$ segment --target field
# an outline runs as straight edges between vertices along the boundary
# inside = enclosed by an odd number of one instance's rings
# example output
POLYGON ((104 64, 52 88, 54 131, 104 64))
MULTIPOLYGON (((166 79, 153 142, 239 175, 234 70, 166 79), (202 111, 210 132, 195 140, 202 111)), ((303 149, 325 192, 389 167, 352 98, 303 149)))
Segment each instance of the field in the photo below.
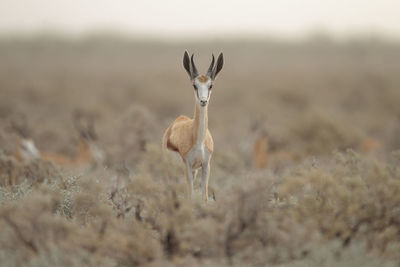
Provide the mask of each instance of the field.
POLYGON ((0 38, 0 192, 0 266, 315 266, 400 266, 400 49, 398 44, 371 39, 362 39, 339 43, 321 38, 295 43, 272 40, 239 40, 190 43, 130 39, 116 36, 96 35, 74 40, 47 35, 24 38, 0 38), (174 119, 181 114, 192 116, 194 108, 193 90, 182 64, 183 51, 195 52, 195 60, 200 71, 205 72, 213 54, 224 52, 225 64, 214 86, 209 109, 209 126, 215 145, 211 166, 209 204, 201 202, 200 177, 195 182, 195 194, 191 203, 185 197, 186 187, 182 163, 173 155, 163 156, 161 146, 162 133, 174 119), (73 117, 78 113, 93 119, 98 137, 97 144, 104 152, 104 160, 82 167, 63 167, 42 159, 21 163, 12 158, 18 137, 10 125, 15 121, 26 121, 30 136, 40 151, 72 156, 77 153, 79 140, 73 117), (252 150, 257 139, 266 133, 269 146, 261 148, 268 160, 267 168, 257 168, 252 150))

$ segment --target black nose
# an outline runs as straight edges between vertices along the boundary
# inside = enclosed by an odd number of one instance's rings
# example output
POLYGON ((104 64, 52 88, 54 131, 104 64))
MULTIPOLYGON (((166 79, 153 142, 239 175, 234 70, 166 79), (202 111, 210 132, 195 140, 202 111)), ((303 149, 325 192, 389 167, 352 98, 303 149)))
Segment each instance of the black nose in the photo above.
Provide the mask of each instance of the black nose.
POLYGON ((200 100, 201 105, 204 106, 207 104, 207 100, 200 100))

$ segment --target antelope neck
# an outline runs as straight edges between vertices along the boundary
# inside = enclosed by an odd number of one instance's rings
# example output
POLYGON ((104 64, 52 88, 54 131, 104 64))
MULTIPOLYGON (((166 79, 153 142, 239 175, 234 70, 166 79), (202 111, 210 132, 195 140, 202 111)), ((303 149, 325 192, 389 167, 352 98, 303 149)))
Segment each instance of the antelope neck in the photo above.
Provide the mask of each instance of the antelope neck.
POLYGON ((193 129, 193 133, 194 141, 196 145, 204 144, 204 143, 206 132, 208 128, 208 109, 207 111, 208 106, 203 107, 199 108, 197 104, 195 102, 195 108, 193 124, 194 125, 193 129))
POLYGON ((89 144, 85 141, 81 140, 78 147, 78 151, 75 157, 75 160, 78 162, 86 162, 91 160, 92 158, 92 157, 89 144))

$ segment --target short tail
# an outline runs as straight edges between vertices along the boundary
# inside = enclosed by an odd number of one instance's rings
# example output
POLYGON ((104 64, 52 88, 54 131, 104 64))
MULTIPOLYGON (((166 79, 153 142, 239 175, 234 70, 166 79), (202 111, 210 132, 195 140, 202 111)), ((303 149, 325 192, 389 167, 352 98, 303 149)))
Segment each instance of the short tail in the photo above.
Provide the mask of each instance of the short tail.
POLYGON ((168 149, 168 140, 170 136, 171 130, 171 126, 169 126, 165 132, 163 136, 162 143, 162 149, 163 151, 167 151, 168 149))

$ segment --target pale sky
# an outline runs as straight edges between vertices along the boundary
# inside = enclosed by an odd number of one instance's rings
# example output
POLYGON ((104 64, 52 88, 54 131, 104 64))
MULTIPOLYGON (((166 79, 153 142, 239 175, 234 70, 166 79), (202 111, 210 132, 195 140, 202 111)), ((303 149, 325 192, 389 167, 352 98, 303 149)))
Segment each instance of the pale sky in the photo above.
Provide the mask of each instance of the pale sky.
POLYGON ((40 31, 53 31, 77 35, 93 31, 115 31, 131 34, 136 33, 153 36, 175 37, 218 36, 238 34, 276 36, 288 38, 297 38, 314 32, 323 30, 337 37, 345 37, 354 33, 361 34, 378 34, 393 38, 400 39, 400 0, 275 0, 271 1, 253 0, 240 1, 232 0, 203 0, 199 1, 177 0, 83 0, 79 1, 69 0, 1 0, 0 7, 0 34, 9 33, 30 33, 40 31))

